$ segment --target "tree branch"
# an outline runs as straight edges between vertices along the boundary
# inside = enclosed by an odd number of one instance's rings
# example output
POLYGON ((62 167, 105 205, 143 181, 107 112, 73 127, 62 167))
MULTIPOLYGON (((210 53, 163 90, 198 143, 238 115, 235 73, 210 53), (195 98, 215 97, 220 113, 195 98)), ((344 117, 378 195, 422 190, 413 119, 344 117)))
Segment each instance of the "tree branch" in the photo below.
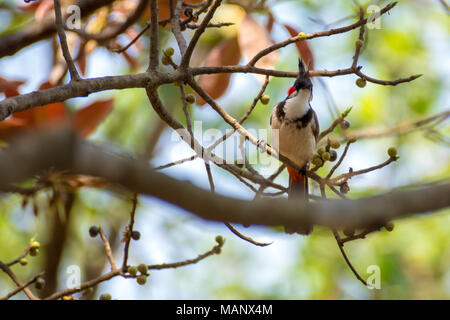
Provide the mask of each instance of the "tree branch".
MULTIPOLYGON (((50 15, 40 22, 36 22, 34 23, 24 30, 11 34, 9 34, 0 38, 0 58, 14 54, 24 48, 34 43, 50 37, 56 32, 55 19, 50 15)), ((115 0, 79 0, 76 4, 80 9, 81 17, 86 17, 96 10, 113 2, 115 0)), ((67 15, 63 15, 64 19, 67 15)))
POLYGON ((396 191, 373 197, 348 200, 319 201, 314 203, 281 199, 260 199, 253 201, 240 200, 211 193, 195 186, 188 182, 175 179, 154 171, 144 162, 111 154, 87 142, 78 140, 73 133, 57 131, 44 134, 37 134, 24 138, 0 155, 0 169, 3 174, 0 183, 0 187, 8 187, 10 183, 22 181, 51 166, 61 169, 70 169, 75 173, 101 177, 113 183, 117 183, 135 192, 150 195, 171 203, 208 220, 225 221, 247 225, 255 224, 272 226, 277 225, 301 225, 307 223, 336 228, 349 227, 368 227, 374 224, 413 214, 430 212, 450 206, 450 182, 408 191, 396 191))

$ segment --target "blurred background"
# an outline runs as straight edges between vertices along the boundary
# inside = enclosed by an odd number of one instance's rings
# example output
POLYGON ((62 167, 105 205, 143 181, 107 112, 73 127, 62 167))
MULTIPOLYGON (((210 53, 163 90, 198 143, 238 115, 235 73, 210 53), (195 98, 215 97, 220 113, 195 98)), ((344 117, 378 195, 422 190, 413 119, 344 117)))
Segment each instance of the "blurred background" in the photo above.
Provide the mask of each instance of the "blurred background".
MULTIPOLYGON (((311 236, 288 235, 275 228, 235 226, 243 233, 261 242, 274 242, 266 247, 258 247, 239 239, 222 224, 206 222, 183 210, 153 198, 140 196, 135 228, 141 232, 141 239, 131 243, 129 264, 173 262, 193 258, 213 247, 215 235, 221 234, 226 240, 222 253, 187 267, 152 272, 145 286, 140 286, 132 279, 115 278, 98 286, 92 298, 109 291, 114 299, 450 299, 450 210, 398 220, 392 233, 384 230, 346 244, 347 254, 363 278, 368 279, 367 267, 378 265, 381 271, 381 289, 369 290, 356 280, 341 255, 331 231, 317 227, 311 236)), ((364 73, 378 79, 389 80, 420 73, 424 75, 412 82, 389 87, 368 82, 363 89, 355 85, 356 75, 315 79, 312 106, 318 114, 321 129, 327 128, 338 113, 354 106, 348 118, 352 130, 393 127, 406 121, 418 121, 449 110, 450 62, 449 13, 440 0, 400 1, 390 14, 382 15, 380 29, 366 29, 366 40, 359 62, 364 73)), ((386 150, 392 146, 397 148, 400 159, 387 167, 349 180, 351 199, 448 179, 450 175, 449 125, 447 117, 425 129, 421 128, 399 135, 362 139, 352 145, 339 172, 376 165, 387 159, 386 150)), ((172 138, 172 130, 161 125, 142 88, 98 93, 67 101, 64 106, 70 114, 101 99, 113 99, 113 110, 90 136, 89 140, 140 156, 151 153, 149 164, 155 167, 193 155, 190 147, 172 138)), ((89 238, 89 225, 101 225, 109 236, 118 259, 122 256, 121 238, 131 209, 131 195, 106 189, 83 187, 76 190, 73 208, 65 230, 58 272, 59 288, 64 288, 70 274, 66 272, 69 265, 80 265, 82 281, 109 270, 101 240, 89 238)), ((38 257, 30 257, 28 266, 15 266, 14 270, 21 279, 27 279, 44 269, 47 243, 59 229, 51 228, 54 213, 48 206, 49 191, 38 192, 24 207, 22 195, 2 194, 0 201, 0 260, 11 261, 24 250, 32 237, 44 244, 38 257)), ((269 35, 276 43, 291 36, 283 24, 307 34, 353 23, 358 10, 357 1, 287 1, 266 1, 275 21, 269 35)), ((36 90, 53 72, 53 40, 45 40, 28 47, 13 56, 0 58, 0 77, 24 81, 20 93, 36 90)), ((131 47, 126 58, 101 46, 94 46, 86 59, 85 78, 146 71, 148 58, 148 37, 141 37, 142 48, 131 47)), ((350 67, 358 33, 357 29, 347 33, 310 40, 308 44, 317 70, 333 70, 350 67)), ((202 65, 213 47, 222 41, 243 36, 254 37, 239 28, 246 14, 244 1, 239 5, 229 2, 218 9, 214 22, 234 22, 234 26, 208 29, 202 37, 193 64, 202 65)), ((248 108, 261 87, 259 80, 251 74, 233 74, 229 85, 216 101, 238 119, 248 108)), ((283 99, 293 80, 288 78, 272 78, 266 90, 271 99, 268 105, 258 104, 244 126, 250 129, 268 129, 270 112, 275 102, 283 99)), ((0 1, 0 36, 23 29, 36 19, 35 12, 17 9, 22 1, 0 1)), ((253 199, 253 192, 231 175, 217 167, 211 166, 217 192, 235 198, 253 199)), ((161 171, 178 179, 186 179, 205 189, 210 189, 202 160, 195 160, 161 171)), ((192 104, 191 118, 202 122, 203 129, 216 128, 224 131, 229 128, 209 106, 192 104)), ((161 97, 174 116, 184 123, 179 88, 166 84, 159 89, 161 97)), ((294 44, 280 50, 274 66, 276 70, 296 71, 298 52, 294 44)), ((178 48, 172 34, 166 29, 160 27, 160 48, 178 48)), ((0 272, 0 297, 15 288, 9 278, 0 272)), ((252 16, 259 24, 266 25, 270 19, 267 11, 253 9, 252 16)), ((283 185, 288 183, 287 173, 283 172, 275 181, 283 185)), ((142 18, 135 26, 140 31, 146 23, 142 18)), ((129 40, 122 34, 118 41, 124 46, 129 40)), ((244 53, 238 59, 240 65, 248 60, 244 53)), ((389 2, 379 0, 376 5, 382 7, 389 2)), ((193 32, 189 29, 184 33, 188 37, 193 32)), ((22 293, 14 299, 27 298, 22 293)), ((370 2, 358 1, 366 7, 370 2)), ((179 59, 177 49, 173 61, 179 59)), ((160 66, 169 71, 171 66, 160 66)))

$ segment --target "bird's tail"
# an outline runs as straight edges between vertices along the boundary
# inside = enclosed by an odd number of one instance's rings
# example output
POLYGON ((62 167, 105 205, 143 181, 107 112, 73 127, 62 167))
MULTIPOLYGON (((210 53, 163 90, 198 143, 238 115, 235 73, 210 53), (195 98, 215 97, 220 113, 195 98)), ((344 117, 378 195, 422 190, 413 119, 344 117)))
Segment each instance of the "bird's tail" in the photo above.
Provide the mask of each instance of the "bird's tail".
MULTIPOLYGON (((306 172, 307 166, 305 165, 300 172, 288 166, 287 165, 287 169, 289 174, 289 182, 288 199, 291 200, 301 199, 304 201, 308 201, 308 182, 307 178, 305 174, 306 172)), ((297 227, 287 226, 285 228, 285 232, 289 234, 298 233, 304 235, 309 235, 312 231, 312 226, 306 226, 302 225, 297 227)))

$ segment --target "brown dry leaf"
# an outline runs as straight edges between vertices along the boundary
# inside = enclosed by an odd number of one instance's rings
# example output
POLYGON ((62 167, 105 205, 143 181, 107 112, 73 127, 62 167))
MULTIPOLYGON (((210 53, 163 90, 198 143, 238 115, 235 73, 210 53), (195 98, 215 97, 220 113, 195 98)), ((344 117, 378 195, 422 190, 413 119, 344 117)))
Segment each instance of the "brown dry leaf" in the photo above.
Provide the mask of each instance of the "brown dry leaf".
MULTIPOLYGON (((307 65, 309 64, 310 69, 314 69, 314 59, 312 51, 306 39, 303 41, 298 41, 295 43, 297 47, 299 53, 303 60, 307 65)), ((293 37, 298 35, 300 33, 296 29, 288 25, 284 25, 284 26, 290 34, 293 37)))
MULTIPOLYGON (((233 65, 238 64, 241 56, 238 42, 236 37, 232 37, 221 42, 212 49, 206 59, 205 66, 220 66, 233 65)), ((221 74, 201 75, 198 81, 199 85, 214 99, 216 99, 223 95, 228 87, 231 75, 230 73, 223 73, 221 74)), ((197 95, 197 103, 200 107, 206 103, 202 98, 197 95)))
MULTIPOLYGON (((273 42, 266 28, 258 23, 250 14, 247 14, 243 20, 239 29, 238 38, 240 49, 247 59, 251 60, 257 53, 273 44, 273 42)), ((260 68, 269 69, 273 69, 279 58, 279 51, 273 51, 259 60, 255 66, 260 68)), ((265 75, 255 75, 260 82, 264 83, 265 75)))

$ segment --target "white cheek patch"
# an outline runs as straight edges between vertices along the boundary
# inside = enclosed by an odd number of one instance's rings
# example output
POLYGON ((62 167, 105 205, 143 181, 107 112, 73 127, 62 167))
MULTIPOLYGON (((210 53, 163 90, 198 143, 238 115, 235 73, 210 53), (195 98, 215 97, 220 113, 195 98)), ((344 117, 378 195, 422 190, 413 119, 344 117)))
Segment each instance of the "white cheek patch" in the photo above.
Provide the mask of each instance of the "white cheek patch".
POLYGON ((310 90, 300 90, 300 91, 288 99, 284 105, 284 109, 287 119, 292 119, 301 118, 309 110, 309 106, 310 90))

